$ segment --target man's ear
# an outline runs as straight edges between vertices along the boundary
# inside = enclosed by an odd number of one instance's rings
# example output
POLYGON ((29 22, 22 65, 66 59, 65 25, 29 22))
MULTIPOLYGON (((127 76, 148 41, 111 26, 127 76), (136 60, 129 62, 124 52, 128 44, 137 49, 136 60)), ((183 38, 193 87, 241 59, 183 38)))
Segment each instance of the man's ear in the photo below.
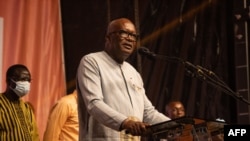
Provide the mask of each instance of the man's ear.
POLYGON ((10 79, 9 84, 10 87, 14 89, 16 87, 16 83, 10 79))
POLYGON ((12 85, 10 84, 14 83, 12 79, 13 78, 7 78, 6 81, 7 85, 12 85))
POLYGON ((110 41, 110 36, 108 35, 105 36, 105 41, 108 42, 110 41))

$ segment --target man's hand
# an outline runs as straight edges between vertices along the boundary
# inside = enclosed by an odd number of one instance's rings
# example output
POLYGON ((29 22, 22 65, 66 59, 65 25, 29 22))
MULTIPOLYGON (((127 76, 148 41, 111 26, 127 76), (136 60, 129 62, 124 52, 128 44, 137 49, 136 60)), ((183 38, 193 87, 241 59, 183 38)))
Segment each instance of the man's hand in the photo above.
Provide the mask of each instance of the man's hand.
POLYGON ((146 127, 150 125, 148 124, 140 121, 135 117, 128 117, 122 124, 122 129, 125 129, 127 133, 129 133, 133 135, 138 136, 145 135, 147 133, 147 129, 146 127))

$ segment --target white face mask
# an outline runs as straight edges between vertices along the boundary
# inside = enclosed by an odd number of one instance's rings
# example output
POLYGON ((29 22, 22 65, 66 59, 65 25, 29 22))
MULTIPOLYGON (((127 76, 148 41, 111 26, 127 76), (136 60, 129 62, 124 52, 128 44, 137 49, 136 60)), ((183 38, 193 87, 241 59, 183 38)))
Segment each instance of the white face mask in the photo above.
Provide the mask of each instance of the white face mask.
POLYGON ((16 83, 16 87, 14 89, 10 87, 19 97, 22 97, 27 94, 30 90, 30 82, 26 81, 16 81, 18 82, 12 81, 16 83))

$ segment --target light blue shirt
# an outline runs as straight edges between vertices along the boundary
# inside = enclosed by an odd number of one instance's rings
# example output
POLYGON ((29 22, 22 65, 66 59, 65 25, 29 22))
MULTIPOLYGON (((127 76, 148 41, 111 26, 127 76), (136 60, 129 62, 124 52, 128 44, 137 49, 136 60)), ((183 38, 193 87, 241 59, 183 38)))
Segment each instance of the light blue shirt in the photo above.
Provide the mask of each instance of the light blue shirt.
POLYGON ((77 75, 77 87, 79 100, 78 106, 80 135, 80 141, 91 140, 120 140, 121 136, 119 131, 121 124, 127 117, 131 116, 136 117, 140 120, 151 124, 155 124, 161 122, 171 120, 163 114, 158 112, 146 96, 141 76, 132 65, 126 62, 119 64, 112 59, 106 52, 102 51, 103 52, 92 53, 83 57, 79 65, 77 75))

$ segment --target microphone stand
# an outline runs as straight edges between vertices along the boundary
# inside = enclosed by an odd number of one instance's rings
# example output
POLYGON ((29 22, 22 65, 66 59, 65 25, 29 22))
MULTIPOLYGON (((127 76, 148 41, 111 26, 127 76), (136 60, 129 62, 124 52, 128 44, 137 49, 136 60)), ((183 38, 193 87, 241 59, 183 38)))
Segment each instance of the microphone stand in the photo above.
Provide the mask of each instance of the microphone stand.
POLYGON ((184 64, 185 68, 185 71, 190 74, 192 75, 190 76, 195 78, 195 77, 212 85, 217 88, 218 88, 227 94, 233 97, 234 98, 239 100, 249 105, 250 105, 250 102, 245 99, 237 92, 235 92, 224 82, 212 71, 202 67, 198 65, 195 65, 189 62, 177 57, 171 57, 153 53, 151 52, 150 56, 146 56, 149 57, 151 59, 160 59, 165 61, 169 61, 176 62, 184 64))

